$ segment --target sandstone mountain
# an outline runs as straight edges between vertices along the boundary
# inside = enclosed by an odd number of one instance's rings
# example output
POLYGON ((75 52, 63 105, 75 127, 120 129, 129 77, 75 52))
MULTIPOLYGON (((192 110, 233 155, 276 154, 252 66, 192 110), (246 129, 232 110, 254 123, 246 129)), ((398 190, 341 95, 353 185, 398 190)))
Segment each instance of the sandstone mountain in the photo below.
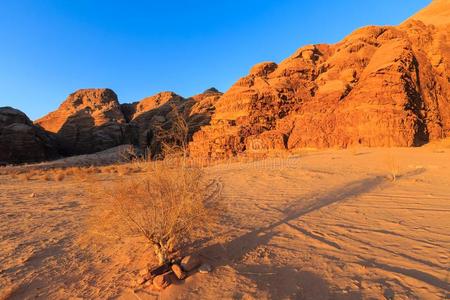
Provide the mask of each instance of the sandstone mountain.
POLYGON ((252 68, 249 74, 234 84, 217 103, 211 124, 195 134, 190 146, 192 154, 198 156, 225 157, 245 151, 254 151, 272 149, 290 149, 302 147, 347 147, 352 145, 375 146, 419 146, 429 141, 450 135, 450 17, 450 0, 438 0, 399 26, 371 26, 356 30, 342 41, 334 45, 312 45, 301 48, 290 57, 279 64, 268 62, 259 64, 252 68))
POLYGON ((84 154, 100 151, 123 144, 135 144, 144 150, 149 148, 154 156, 160 151, 160 142, 158 138, 158 131, 170 128, 174 109, 186 116, 191 135, 202 126, 208 124, 214 109, 215 102, 219 99, 222 94, 213 88, 201 94, 186 99, 172 92, 163 92, 130 104, 120 104, 116 95, 111 89, 81 89, 70 95, 60 106, 57 110, 34 122, 47 131, 53 133, 56 137, 59 151, 65 155, 84 154))
POLYGON ((58 156, 54 139, 43 130, 33 124, 23 112, 9 107, 0 107, 0 164, 11 163, 34 162, 56 158, 58 156))
POLYGON ((99 151, 119 145, 127 143, 132 143, 132 131, 130 127, 126 122, 116 95, 111 89, 83 89, 77 91, 69 96, 60 106, 57 110, 36 121, 35 123, 50 132, 56 135, 59 147, 63 153, 69 155, 90 153, 99 151))
POLYGON ((142 148, 148 148, 153 156, 161 151, 161 137, 164 131, 170 130, 172 126, 175 111, 183 115, 189 126, 190 130, 188 139, 190 139, 193 133, 200 129, 200 127, 208 124, 214 109, 215 104, 222 94, 214 89, 210 89, 201 94, 186 99, 172 92, 162 92, 150 97, 145 98, 138 102, 123 105, 123 110, 126 118, 137 130, 136 140, 138 145, 142 148))
MULTIPOLYGON (((184 98, 172 92, 162 92, 134 103, 120 104, 117 95, 110 89, 82 89, 70 95, 57 110, 34 122, 41 128, 38 139, 31 138, 31 133, 39 129, 25 120, 21 123, 29 127, 30 133, 14 133, 14 136, 23 135, 19 140, 33 141, 45 148, 31 159, 44 159, 56 152, 66 155, 92 153, 123 144, 131 144, 150 150, 152 157, 161 151, 161 138, 173 125, 177 112, 183 116, 189 125, 189 149, 192 156, 224 158, 244 152, 291 149, 306 147, 394 146, 418 146, 450 135, 450 0, 434 0, 430 5, 398 26, 369 26, 357 30, 335 45, 319 44, 302 47, 281 63, 265 62, 255 65, 246 77, 239 79, 224 95, 213 88, 191 98, 184 98), (48 142, 53 135, 56 143, 48 142)), ((3 160, 13 161, 30 160, 24 152, 32 147, 26 143, 15 145, 18 159, 3 154, 3 160)), ((2 134, 3 140, 12 138, 10 133, 2 134)))

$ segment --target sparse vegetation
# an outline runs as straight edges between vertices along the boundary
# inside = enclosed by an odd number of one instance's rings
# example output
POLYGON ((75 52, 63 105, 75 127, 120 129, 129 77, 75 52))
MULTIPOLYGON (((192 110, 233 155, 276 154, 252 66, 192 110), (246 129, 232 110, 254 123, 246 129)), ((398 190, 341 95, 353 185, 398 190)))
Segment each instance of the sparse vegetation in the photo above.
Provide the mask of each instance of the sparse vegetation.
POLYGON ((183 162, 186 162, 188 155, 189 131, 190 131, 186 115, 179 111, 179 109, 173 104, 171 114, 172 114, 170 126, 169 128, 164 128, 161 126, 156 126, 156 134, 157 138, 161 144, 163 157, 173 159, 177 158, 182 157, 183 162))
POLYGON ((104 221, 101 228, 120 236, 129 235, 140 235, 145 238, 153 249, 160 264, 167 262, 175 252, 192 240, 201 225, 202 228, 208 228, 208 224, 216 213, 219 196, 219 191, 213 189, 208 184, 203 169, 192 166, 188 167, 186 162, 187 158, 188 127, 184 117, 174 108, 174 121, 169 129, 164 130, 159 136, 164 152, 164 161, 154 161, 143 159, 135 159, 132 164, 116 166, 118 172, 121 176, 121 180, 101 190, 94 188, 93 194, 99 201, 99 213, 103 215, 100 219, 104 221), (145 170, 144 174, 137 176, 123 176, 140 170, 145 170))
POLYGON ((28 181, 32 179, 35 174, 34 172, 28 172, 21 174, 21 177, 20 178, 28 181))
POLYGON ((72 170, 74 171, 74 175, 78 180, 82 181, 86 181, 88 177, 88 175, 84 168, 79 167, 72 170))
POLYGON ((65 177, 65 173, 61 172, 59 172, 55 174, 55 180, 58 181, 63 181, 65 177))
POLYGON ((119 176, 124 176, 128 175, 133 172, 133 169, 128 165, 121 165, 117 167, 119 176))
POLYGON ((52 174, 46 173, 43 178, 45 181, 52 181, 53 179, 54 178, 50 175, 52 174))
POLYGON ((392 181, 396 181, 399 175, 400 171, 400 165, 398 160, 392 153, 388 153, 384 159, 385 166, 387 170, 388 174, 388 178, 392 181))
POLYGON ((100 202, 99 207, 103 222, 101 230, 112 230, 115 234, 120 236, 137 234, 145 237, 153 249, 160 263, 166 262, 173 253, 191 239, 199 224, 206 226, 215 213, 218 196, 217 192, 209 189, 202 170, 198 168, 187 168, 181 165, 168 165, 162 162, 150 162, 149 170, 141 176, 131 176, 123 179, 111 187, 107 187, 100 191, 96 188, 94 192, 100 202))
POLYGON ((65 170, 65 174, 66 176, 70 176, 74 175, 74 171, 73 168, 66 168, 65 170))

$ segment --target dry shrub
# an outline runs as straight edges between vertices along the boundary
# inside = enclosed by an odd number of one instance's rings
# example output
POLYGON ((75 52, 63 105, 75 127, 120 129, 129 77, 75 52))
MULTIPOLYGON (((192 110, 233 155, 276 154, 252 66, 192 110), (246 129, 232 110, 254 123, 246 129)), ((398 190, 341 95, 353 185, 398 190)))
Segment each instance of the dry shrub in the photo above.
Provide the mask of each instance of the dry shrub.
POLYGON ((22 173, 23 175, 25 172, 25 170, 21 168, 13 168, 8 172, 6 173, 9 174, 12 179, 15 179, 23 177, 22 173))
POLYGON ((188 155, 188 148, 190 132, 190 128, 188 122, 188 118, 187 111, 182 112, 173 104, 171 107, 170 117, 171 121, 168 128, 164 128, 163 124, 155 125, 155 132, 156 138, 161 145, 161 156, 165 158, 171 157, 171 159, 182 157, 185 162, 188 155))
POLYGON ((59 173, 58 171, 55 175, 55 179, 56 181, 60 181, 64 180, 65 176, 65 172, 64 174, 61 170, 59 173))
POLYGON ((96 187, 93 193, 99 202, 99 212, 102 216, 94 219, 104 221, 100 228, 121 237, 132 235, 140 235, 146 238, 158 258, 160 264, 164 263, 176 252, 192 241, 200 228, 207 229, 217 211, 219 191, 207 184, 203 170, 199 168, 188 168, 183 165, 168 164, 163 162, 152 163, 148 171, 140 176, 130 176, 122 179, 118 182, 101 190, 96 187))
POLYGON ((125 165, 121 165, 117 167, 118 173, 121 176, 123 176, 131 174, 133 170, 130 166, 125 165))
POLYGON ((392 153, 388 153, 385 157, 384 159, 384 163, 388 173, 388 178, 392 181, 396 181, 400 173, 400 164, 398 160, 392 153))
POLYGON ((104 188, 92 187, 90 192, 97 201, 98 209, 93 218, 96 229, 120 237, 139 235, 145 238, 153 249, 161 265, 166 262, 178 251, 183 251, 186 246, 206 232, 218 211, 220 191, 207 181, 203 169, 187 165, 187 146, 189 130, 185 117, 174 107, 172 112, 173 116, 169 129, 159 128, 156 135, 162 146, 164 161, 151 161, 152 154, 145 156, 141 159, 133 158, 133 163, 127 165, 111 166, 118 174, 128 174, 134 170, 143 174, 121 177, 116 181, 110 182, 104 188))
POLYGON ((73 166, 72 168, 66 168, 65 170, 65 174, 66 176, 70 176, 75 174, 73 166))
POLYGON ((12 179, 16 179, 17 177, 17 173, 11 173, 10 176, 12 179))
POLYGON ((88 175, 84 169, 85 168, 79 167, 78 168, 74 168, 73 173, 74 171, 74 175, 78 180, 82 181, 86 181, 88 179, 88 175))
POLYGON ((91 166, 87 168, 86 167, 85 172, 88 174, 94 174, 101 173, 101 169, 97 167, 91 166))
POLYGON ((133 146, 129 146, 131 147, 127 147, 120 152, 119 155, 121 157, 122 161, 129 162, 131 162, 138 159, 139 157, 135 147, 133 146))
POLYGON ((47 181, 53 181, 53 176, 52 178, 51 174, 47 173, 44 175, 44 180, 47 181))
POLYGON ((32 179, 35 174, 34 172, 28 172, 20 174, 19 178, 23 180, 27 180, 28 181, 32 179))
POLYGON ((109 165, 111 166, 102 167, 100 171, 100 173, 113 174, 121 173, 120 172, 120 166, 116 165, 109 165))

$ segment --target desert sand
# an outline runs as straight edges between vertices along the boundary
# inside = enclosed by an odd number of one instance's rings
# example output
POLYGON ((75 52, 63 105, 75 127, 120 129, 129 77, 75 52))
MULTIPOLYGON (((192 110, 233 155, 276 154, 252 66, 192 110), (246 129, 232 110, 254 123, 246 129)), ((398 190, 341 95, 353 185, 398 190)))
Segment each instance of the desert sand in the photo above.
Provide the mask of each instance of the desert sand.
POLYGON ((450 0, 434 0, 425 8, 398 26, 368 26, 357 29, 336 44, 305 45, 281 62, 260 62, 223 93, 214 88, 186 98, 168 90, 125 104, 110 88, 84 88, 71 93, 56 110, 33 122, 22 110, 0 106, 0 299, 406 299, 450 299, 450 0), (175 254, 179 257, 193 252, 213 269, 207 274, 196 272, 158 292, 140 283, 150 269, 157 266, 157 258, 143 237, 117 236, 119 224, 99 215, 100 202, 118 200, 117 194, 128 200, 126 209, 119 209, 130 223, 129 207, 141 212, 148 228, 141 230, 154 244, 162 263, 167 261, 164 251, 190 237, 185 231, 195 231, 197 239, 175 254), (147 173, 137 165, 158 166, 169 161, 174 153, 190 160, 204 160, 208 185, 194 175, 192 168, 170 169, 173 173, 147 173), (205 192, 211 185, 221 192, 218 205, 204 205, 210 197, 205 192), (145 177, 158 177, 160 181, 139 181, 127 189, 127 182, 145 177), (154 204, 152 213, 137 204, 136 198, 154 204), (117 232, 106 232, 98 225, 109 221, 117 232), (124 187, 120 193, 102 193, 104 187, 124 187), (205 217, 192 226, 188 222, 198 216, 205 217))
MULTIPOLYGON (((433 144, 419 148, 365 148, 346 150, 303 151, 279 158, 275 157, 257 161, 224 163, 207 168, 208 175, 222 188, 225 209, 221 212, 223 219, 212 228, 213 234, 195 249, 214 268, 211 274, 197 273, 159 293, 134 286, 133 281, 140 269, 155 259, 141 238, 118 239, 103 236, 86 225, 94 204, 84 191, 86 182, 72 175, 60 180, 26 179, 0 174, 0 287, 2 297, 13 299, 93 299, 98 298, 143 299, 447 299, 450 294, 450 147, 433 144), (392 180, 392 172, 397 173, 396 180, 392 180)), ((119 184, 124 176, 139 176, 135 174, 124 175, 105 173, 94 173, 86 180, 101 185, 119 184)))

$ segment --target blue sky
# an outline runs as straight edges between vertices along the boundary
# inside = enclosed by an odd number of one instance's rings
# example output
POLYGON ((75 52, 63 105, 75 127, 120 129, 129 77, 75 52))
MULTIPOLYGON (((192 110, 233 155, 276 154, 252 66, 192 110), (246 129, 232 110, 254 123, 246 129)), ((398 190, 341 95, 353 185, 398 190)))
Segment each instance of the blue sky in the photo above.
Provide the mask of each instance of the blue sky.
POLYGON ((0 5, 0 106, 12 106, 26 112, 31 119, 36 119, 57 108, 68 94, 80 88, 99 87, 110 87, 117 93, 121 102, 132 102, 161 91, 170 90, 184 96, 193 95, 213 86, 225 92, 239 77, 246 74, 251 66, 262 61, 281 61, 303 45, 314 43, 335 43, 355 29, 367 25, 396 25, 428 4, 431 0, 343 0, 339 1, 321 0, 312 1, 288 0, 245 0, 213 1, 195 0, 173 1, 55 0, 1 0, 0 5))

